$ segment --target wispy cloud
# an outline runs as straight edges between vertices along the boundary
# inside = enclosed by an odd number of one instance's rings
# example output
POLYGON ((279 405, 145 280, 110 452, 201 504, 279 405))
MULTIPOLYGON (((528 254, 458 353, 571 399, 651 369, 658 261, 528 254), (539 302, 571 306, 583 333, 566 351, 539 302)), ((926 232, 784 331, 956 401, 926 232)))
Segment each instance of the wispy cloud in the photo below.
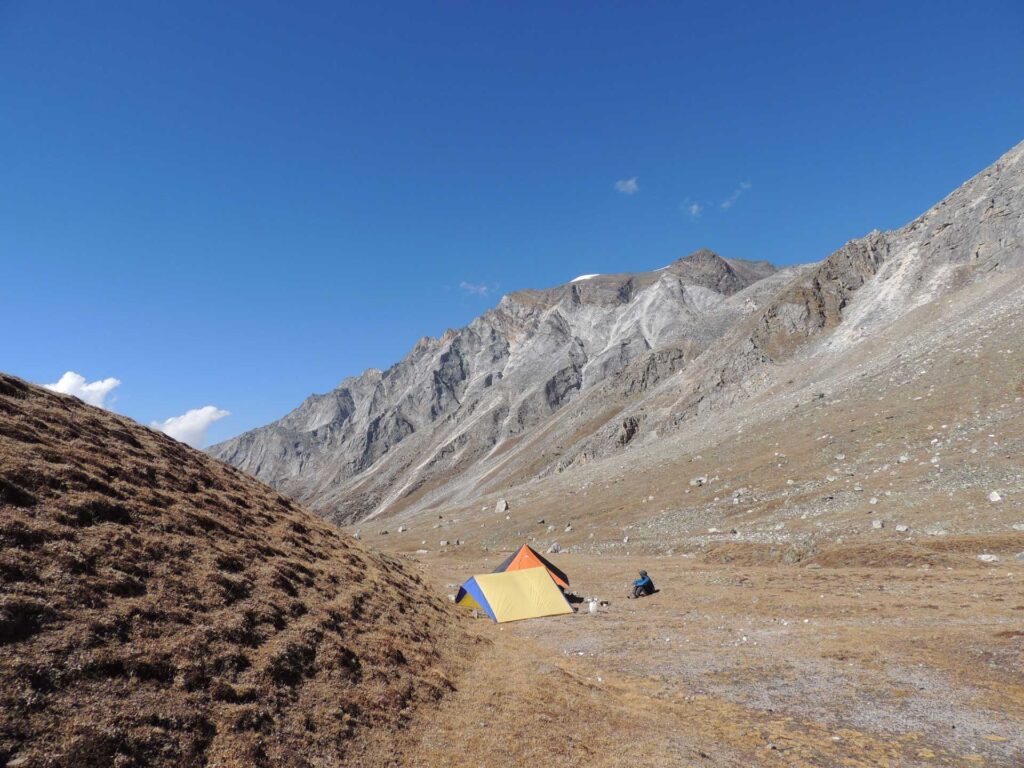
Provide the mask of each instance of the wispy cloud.
POLYGON ((74 396, 91 405, 106 409, 106 398, 113 390, 121 384, 120 380, 112 377, 87 383, 85 377, 73 371, 67 371, 56 383, 42 385, 47 389, 60 393, 74 396))
POLYGON ((743 181, 738 186, 727 199, 720 203, 720 208, 726 210, 730 208, 735 204, 742 194, 752 188, 752 184, 748 181, 743 181))
POLYGON ((684 202, 684 209, 693 220, 701 217, 703 210, 703 206, 698 202, 695 201, 688 204, 684 202))
POLYGON ((635 176, 628 179, 617 180, 614 185, 615 190, 623 194, 629 195, 633 195, 639 192, 638 177, 635 176))
POLYGON ((491 292, 491 286, 484 283, 474 283, 466 281, 461 281, 459 284, 459 288, 469 295, 486 296, 491 292))
POLYGON ((151 426, 156 429, 179 441, 196 448, 202 447, 205 441, 207 431, 213 423, 230 415, 228 411, 210 405, 190 410, 179 416, 172 417, 165 420, 152 422, 151 426))

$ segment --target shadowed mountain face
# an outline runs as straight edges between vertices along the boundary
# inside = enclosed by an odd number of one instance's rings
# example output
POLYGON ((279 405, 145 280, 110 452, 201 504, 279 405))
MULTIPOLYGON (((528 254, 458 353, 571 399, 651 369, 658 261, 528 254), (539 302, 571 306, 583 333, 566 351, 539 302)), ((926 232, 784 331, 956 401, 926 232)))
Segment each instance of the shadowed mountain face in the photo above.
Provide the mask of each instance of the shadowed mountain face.
POLYGON ((819 264, 777 270, 767 263, 728 260, 704 249, 655 272, 591 276, 550 290, 516 292, 465 328, 419 342, 406 358, 385 372, 370 370, 326 394, 313 396, 282 420, 211 448, 211 453, 263 479, 333 520, 351 521, 381 514, 459 504, 665 436, 696 418, 719 412, 762 390, 775 367, 802 355, 810 366, 829 366, 919 307, 1024 264, 1024 145, 1020 145, 905 228, 851 241, 819 264))
POLYGON ((449 688, 446 670, 463 640, 462 625, 405 564, 373 552, 251 477, 137 423, 0 374, 0 766, 295 766, 386 763, 390 740, 419 703, 433 702, 449 688))

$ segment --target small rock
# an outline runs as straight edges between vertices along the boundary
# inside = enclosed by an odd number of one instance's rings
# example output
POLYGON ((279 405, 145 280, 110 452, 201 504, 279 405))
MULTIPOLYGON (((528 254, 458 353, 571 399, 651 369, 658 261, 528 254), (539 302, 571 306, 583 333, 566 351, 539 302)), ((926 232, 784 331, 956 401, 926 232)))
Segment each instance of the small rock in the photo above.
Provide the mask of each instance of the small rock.
POLYGON ((999 503, 1002 499, 1001 495, 997 491, 993 491, 988 494, 988 500, 993 503, 999 503))
POLYGON ((568 533, 572 531, 572 526, 570 522, 569 524, 567 524, 564 530, 565 533, 568 533))
POLYGON ((905 532, 909 531, 909 527, 907 525, 901 524, 895 526, 895 530, 898 532, 905 532))
POLYGON ((877 497, 873 497, 869 499, 869 504, 872 505, 876 505, 879 501, 877 497))
POLYGON ((397 531, 398 533, 402 533, 408 530, 407 526, 402 525, 398 527, 397 531))
POLYGON ((555 526, 552 524, 551 524, 547 526, 547 530, 548 532, 552 532, 555 530, 555 526))
POLYGON ((844 453, 839 453, 835 455, 835 460, 840 461, 844 461, 846 457, 844 453))
POLYGON ((992 554, 981 554, 977 556, 977 559, 983 562, 992 563, 999 561, 999 556, 992 554))
POLYGON ((545 519, 542 518, 537 521, 537 524, 541 525, 545 524, 545 519))
POLYGON ((628 545, 630 538, 628 535, 623 538, 623 543, 628 545))
POLYGON ((550 545, 546 552, 548 554, 556 554, 560 552, 562 547, 556 542, 550 545))
POLYGON ((389 533, 390 532, 386 529, 385 529, 380 532, 380 535, 388 535, 389 533))
POLYGON ((884 520, 872 520, 872 527, 875 529, 880 529, 884 528, 884 520))
POLYGON ((708 482, 707 476, 700 476, 693 478, 689 482, 690 487, 697 487, 702 486, 708 482))
POLYGON ((1016 523, 1011 526, 1014 530, 1020 531, 1024 531, 1024 522, 1019 522, 1021 523, 1016 523))
POLYGON ((708 533, 711 534, 715 534, 719 533, 719 529, 715 527, 710 527, 712 528, 708 528, 708 533))
POLYGON ((449 542, 448 540, 440 540, 439 544, 442 548, 448 546, 449 542))
POLYGON ((353 538, 357 540, 361 540, 361 532, 357 530, 357 531, 353 533, 353 538))
POLYGON ((1016 554, 1015 558, 1020 561, 1024 561, 1024 551, 1023 551, 1016 554))
POLYGON ((903 464, 909 462, 910 458, 906 455, 900 455, 897 460, 898 463, 903 464))
POLYGON ((510 508, 509 504, 506 499, 502 498, 497 501, 495 509, 496 513, 500 513, 509 512, 510 508))

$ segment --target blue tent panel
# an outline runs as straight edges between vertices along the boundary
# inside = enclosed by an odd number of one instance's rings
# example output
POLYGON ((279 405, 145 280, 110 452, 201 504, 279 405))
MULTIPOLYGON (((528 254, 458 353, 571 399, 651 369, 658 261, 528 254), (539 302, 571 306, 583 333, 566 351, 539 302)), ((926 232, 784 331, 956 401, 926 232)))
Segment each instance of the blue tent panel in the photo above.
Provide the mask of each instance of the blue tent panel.
POLYGON ((492 620, 498 621, 487 599, 477 583, 476 578, 474 577, 467 580, 460 591, 460 595, 457 602, 461 599, 463 593, 467 594, 489 615, 492 620))

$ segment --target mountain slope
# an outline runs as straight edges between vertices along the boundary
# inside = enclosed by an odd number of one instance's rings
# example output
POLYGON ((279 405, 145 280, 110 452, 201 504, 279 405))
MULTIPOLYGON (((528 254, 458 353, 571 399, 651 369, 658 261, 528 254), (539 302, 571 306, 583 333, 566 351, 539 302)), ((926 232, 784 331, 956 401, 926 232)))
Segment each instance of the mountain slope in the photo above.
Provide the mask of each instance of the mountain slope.
POLYGON ((349 760, 369 765, 386 760, 390 738, 417 705, 437 699, 449 686, 445 671, 463 636, 451 613, 402 562, 372 552, 250 477, 130 420, 0 374, 0 765, 65 766, 337 765, 349 760))
POLYGON ((750 288, 775 277, 777 271, 768 263, 726 260, 704 249, 655 272, 591 276, 553 289, 523 291, 504 297, 499 305, 459 331, 449 331, 439 339, 423 338, 405 359, 386 371, 370 370, 324 395, 314 395, 282 420, 211 448, 210 453, 256 475, 332 519, 351 520, 414 504, 434 503, 456 489, 460 475, 524 439, 569 402, 671 343, 683 351, 669 365, 683 365, 752 308, 750 288))
POLYGON ((726 260, 702 250, 657 272, 586 277, 552 290, 516 292, 464 329, 421 341, 407 358, 386 372, 370 371, 323 396, 315 396, 280 421, 210 449, 213 454, 264 479, 330 518, 342 521, 460 504, 621 451, 624 447, 662 439, 699 417, 721 412, 773 386, 778 367, 796 360, 809 367, 832 366, 915 309, 1024 265, 1024 147, 1022 143, 906 227, 853 240, 820 263, 778 271, 762 263, 726 260))

